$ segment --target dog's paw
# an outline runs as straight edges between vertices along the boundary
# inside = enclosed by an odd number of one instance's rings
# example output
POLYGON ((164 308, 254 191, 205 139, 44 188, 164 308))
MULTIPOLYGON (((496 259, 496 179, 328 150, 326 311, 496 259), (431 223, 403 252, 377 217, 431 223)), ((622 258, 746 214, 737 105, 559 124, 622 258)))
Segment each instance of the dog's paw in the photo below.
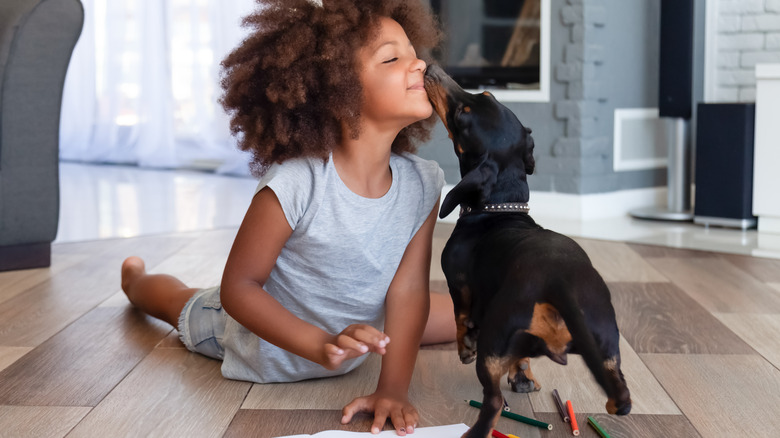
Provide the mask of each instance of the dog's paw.
POLYGON ((476 358, 477 354, 475 350, 467 349, 463 349, 465 350, 459 351, 459 355, 460 359, 463 364, 469 364, 473 362, 476 358))
POLYGON ((621 402, 617 402, 612 399, 608 399, 605 407, 608 413, 614 415, 626 415, 630 412, 632 407, 632 403, 630 399, 621 402))
MULTIPOLYGON (((534 379, 529 379, 526 375, 520 372, 513 376, 508 376, 507 380, 511 387, 514 392, 523 393, 529 393, 541 390, 541 385, 534 379)), ((527 364, 524 369, 528 368, 527 364)), ((522 364, 521 367, 522 370, 522 364)))
POLYGON ((470 329, 463 338, 463 343, 465 347, 471 350, 476 350, 477 346, 477 342, 478 334, 476 331, 471 331, 470 329))
POLYGON ((529 393, 541 390, 541 386, 533 381, 527 380, 529 381, 515 382, 511 382, 511 388, 514 392, 523 393, 529 393))

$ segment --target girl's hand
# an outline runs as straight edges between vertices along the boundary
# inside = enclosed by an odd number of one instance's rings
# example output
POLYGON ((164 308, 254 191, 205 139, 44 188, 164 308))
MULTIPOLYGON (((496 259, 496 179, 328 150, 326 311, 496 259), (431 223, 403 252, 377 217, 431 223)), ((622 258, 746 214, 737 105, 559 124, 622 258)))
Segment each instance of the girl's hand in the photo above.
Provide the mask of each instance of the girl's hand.
POLYGON ((409 403, 406 397, 383 393, 377 392, 371 395, 357 398, 344 407, 342 412, 343 416, 341 422, 345 424, 349 423, 355 413, 362 412, 374 412, 374 420, 371 430, 371 434, 378 434, 383 428, 387 420, 390 419, 398 435, 402 436, 413 433, 419 419, 419 415, 415 407, 409 403))
POLYGON ((382 355, 386 354, 386 347, 390 340, 384 333, 371 326, 363 324, 354 324, 349 326, 340 333, 332 338, 331 342, 326 343, 324 347, 324 356, 323 365, 326 369, 333 370, 338 368, 345 360, 360 356, 367 353, 372 352, 382 355))

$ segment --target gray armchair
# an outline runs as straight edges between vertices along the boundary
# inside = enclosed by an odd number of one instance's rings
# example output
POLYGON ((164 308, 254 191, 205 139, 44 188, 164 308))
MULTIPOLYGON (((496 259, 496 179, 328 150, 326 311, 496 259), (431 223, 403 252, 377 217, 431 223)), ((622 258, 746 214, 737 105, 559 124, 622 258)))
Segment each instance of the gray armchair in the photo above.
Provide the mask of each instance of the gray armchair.
POLYGON ((84 17, 83 7, 78 0, 0 0, 0 271, 50 266, 51 243, 56 236, 59 211, 59 117, 64 80, 73 49, 80 35, 84 17))

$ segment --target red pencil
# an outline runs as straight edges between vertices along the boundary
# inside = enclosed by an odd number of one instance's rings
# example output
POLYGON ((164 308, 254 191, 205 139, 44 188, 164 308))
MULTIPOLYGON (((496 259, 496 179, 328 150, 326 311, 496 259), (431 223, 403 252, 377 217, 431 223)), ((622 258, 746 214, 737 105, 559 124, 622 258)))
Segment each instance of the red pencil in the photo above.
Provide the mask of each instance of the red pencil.
POLYGON ((575 436, 579 436, 580 432, 578 428, 578 427, 572 404, 570 400, 567 400, 566 405, 567 403, 567 408, 571 423, 572 431, 573 435, 575 436))
POLYGON ((509 438, 504 434, 503 433, 496 431, 498 430, 493 429, 492 432, 492 437, 497 438, 509 438))

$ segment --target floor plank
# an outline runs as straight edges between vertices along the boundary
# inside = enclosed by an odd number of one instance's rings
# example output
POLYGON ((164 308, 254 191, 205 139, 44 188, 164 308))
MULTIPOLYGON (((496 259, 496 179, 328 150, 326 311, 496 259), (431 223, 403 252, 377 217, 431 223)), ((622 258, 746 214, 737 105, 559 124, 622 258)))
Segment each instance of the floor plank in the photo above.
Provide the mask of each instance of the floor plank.
POLYGON ((678 259, 668 258, 650 258, 649 262, 710 312, 729 313, 780 313, 780 295, 764 283, 721 258, 678 259))
POLYGON ((607 282, 631 281, 636 282, 665 282, 669 280, 660 273, 627 245, 622 243, 583 239, 576 240, 588 254, 594 266, 607 282))
POLYGON ((780 314, 773 315, 757 314, 727 314, 719 313, 714 315, 717 318, 725 325, 749 344, 753 348, 767 360, 780 369, 780 314))
POLYGON ((254 384, 241 407, 241 409, 310 409, 341 410, 344 406, 357 397, 370 394, 375 391, 381 357, 372 353, 363 365, 345 375, 322 379, 315 379, 289 383, 254 384))
POLYGON ((103 250, 94 254, 86 260, 58 273, 53 274, 49 279, 6 301, 0 308, 0 345, 27 347, 35 347, 46 340, 112 295, 119 289, 120 279, 120 266, 123 259, 132 254, 144 256, 153 265, 167 258, 191 241, 189 237, 171 237, 167 236, 119 240, 104 243, 103 250))
POLYGON ((223 435, 252 384, 241 382, 224 379, 219 370, 221 362, 181 349, 155 349, 69 434, 69 438, 104 436, 128 436, 219 437, 223 435))
POLYGON ((752 257, 734 254, 724 254, 719 254, 719 256, 744 271, 752 275, 761 281, 769 283, 780 283, 780 260, 774 259, 756 257, 752 257))
POLYGON ((74 255, 66 254, 62 254, 55 248, 52 249, 52 259, 51 266, 47 268, 43 268, 13 271, 0 272, 0 303, 1 303, 29 290, 35 286, 48 280, 51 276, 87 259, 89 255, 83 254, 78 254, 74 255))
MULTIPOLYGON (((579 438, 597 438, 601 436, 588 424, 587 417, 591 415, 612 438, 695 438, 700 436, 696 430, 683 415, 643 415, 631 414, 627 416, 617 416, 600 413, 589 413, 585 411, 577 411, 575 406, 575 412, 580 433, 579 438)), ((545 434, 545 438, 572 438, 572 432, 570 424, 562 422, 557 413, 544 413, 538 415, 539 419, 554 425, 553 430, 545 434)))
POLYGON ((625 244, 644 258, 708 258, 717 257, 719 253, 714 253, 709 251, 705 251, 681 248, 676 248, 665 246, 630 243, 625 244))
MULTIPOLYGON (((313 434, 325 430, 341 430, 357 432, 368 432, 373 424, 373 418, 365 414, 359 414, 348 424, 344 425, 340 424, 341 410, 316 410, 312 409, 298 410, 271 409, 263 410, 240 409, 230 424, 223 438, 244 438, 248 437, 261 438, 270 438, 298 434, 313 434)), ((393 430, 388 422, 384 430, 393 430)))
POLYGON ((621 333, 626 338, 633 349, 640 353, 733 354, 754 354, 752 348, 714 317, 697 302, 672 283, 612 283, 610 287, 621 333))
POLYGON ((48 407, 34 406, 30 407, 14 406, 0 406, 0 436, 20 438, 62 438, 92 409, 87 407, 48 407))
MULTIPOLYGON (((605 405, 607 398, 604 392, 598 385, 580 355, 569 355, 568 365, 562 366, 546 358, 532 359, 531 370, 543 388, 529 395, 535 412, 557 412, 552 396, 552 390, 557 389, 563 401, 570 399, 576 409, 580 409, 584 412, 606 413, 605 405)), ((679 410, 672 400, 624 338, 621 338, 620 350, 621 350, 622 369, 631 393, 632 403, 632 414, 652 414, 657 415, 680 414, 679 410)))
POLYGON ((8 347, 0 346, 0 371, 6 368, 32 350, 32 348, 28 347, 8 347))
POLYGON ((89 313, 0 372, 0 405, 51 406, 95 406, 141 361, 170 330, 168 325, 128 308, 99 308, 89 313))
POLYGON ((168 348, 186 350, 186 348, 179 338, 179 332, 176 330, 172 330, 167 336, 156 345, 155 349, 168 348))
POLYGON ((777 414, 780 390, 780 372, 759 355, 690 355, 642 354, 642 358, 693 425, 704 437, 765 436, 775 436, 780 426, 780 418, 777 414))

